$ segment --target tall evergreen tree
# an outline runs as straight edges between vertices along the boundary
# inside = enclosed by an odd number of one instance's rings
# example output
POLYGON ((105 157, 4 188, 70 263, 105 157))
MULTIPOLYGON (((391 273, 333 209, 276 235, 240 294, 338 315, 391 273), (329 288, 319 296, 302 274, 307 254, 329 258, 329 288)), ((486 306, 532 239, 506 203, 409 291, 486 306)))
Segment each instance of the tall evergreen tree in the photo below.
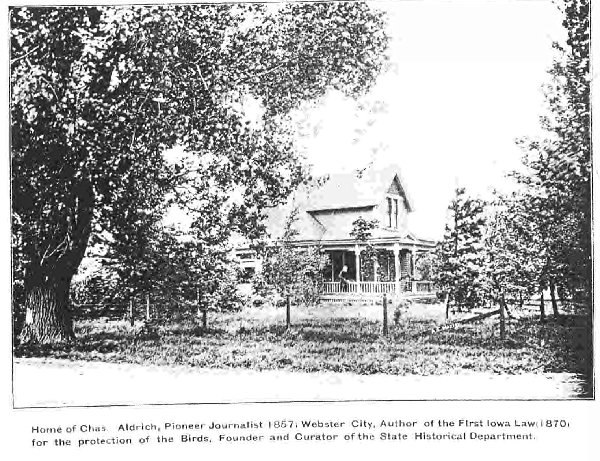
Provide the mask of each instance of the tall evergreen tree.
POLYGON ((470 198, 464 188, 456 188, 455 196, 449 207, 449 215, 445 230, 444 238, 437 248, 437 272, 436 281, 441 291, 447 293, 447 312, 451 305, 460 308, 470 309, 479 305, 483 300, 484 278, 483 272, 484 256, 483 250, 484 246, 483 234, 485 221, 484 212, 484 202, 479 199, 470 198))
POLYGON ((558 54, 550 71, 551 81, 545 88, 548 115, 540 120, 547 136, 541 140, 527 140, 522 143, 528 153, 524 163, 530 171, 517 177, 531 199, 528 208, 531 219, 538 222, 537 228, 547 256, 540 275, 540 286, 555 288, 580 300, 591 301, 592 285, 591 222, 591 170, 590 67, 590 4, 588 0, 564 0, 558 3, 563 15, 563 25, 567 32, 566 42, 553 44, 558 54))

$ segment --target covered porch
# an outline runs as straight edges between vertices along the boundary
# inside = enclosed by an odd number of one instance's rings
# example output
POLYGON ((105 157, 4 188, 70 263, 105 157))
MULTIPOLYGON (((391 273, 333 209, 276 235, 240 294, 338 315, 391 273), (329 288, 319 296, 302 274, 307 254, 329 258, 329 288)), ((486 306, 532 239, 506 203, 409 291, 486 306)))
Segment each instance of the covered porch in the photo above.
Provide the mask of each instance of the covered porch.
POLYGON ((415 265, 418 258, 430 252, 434 247, 433 242, 419 241, 402 241, 392 240, 371 242, 371 247, 376 250, 376 255, 366 256, 366 245, 358 244, 354 241, 343 244, 339 242, 322 242, 322 251, 330 256, 330 264, 324 271, 323 295, 351 294, 363 296, 388 294, 392 296, 402 296, 434 293, 434 287, 432 282, 428 280, 417 280, 415 276, 415 265), (345 277, 348 282, 343 284, 340 278, 340 274, 344 266, 348 267, 345 277))

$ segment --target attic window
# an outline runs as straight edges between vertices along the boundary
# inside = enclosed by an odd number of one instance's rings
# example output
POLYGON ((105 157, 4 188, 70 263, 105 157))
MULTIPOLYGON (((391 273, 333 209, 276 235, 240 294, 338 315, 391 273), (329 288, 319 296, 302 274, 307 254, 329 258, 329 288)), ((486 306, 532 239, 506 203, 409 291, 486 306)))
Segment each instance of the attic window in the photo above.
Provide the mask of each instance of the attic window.
POLYGON ((388 227, 392 228, 392 199, 388 197, 387 200, 388 208, 387 212, 388 216, 388 227))
POLYGON ((398 222, 399 208, 398 199, 393 199, 394 203, 394 208, 395 224, 395 228, 398 229, 398 222))

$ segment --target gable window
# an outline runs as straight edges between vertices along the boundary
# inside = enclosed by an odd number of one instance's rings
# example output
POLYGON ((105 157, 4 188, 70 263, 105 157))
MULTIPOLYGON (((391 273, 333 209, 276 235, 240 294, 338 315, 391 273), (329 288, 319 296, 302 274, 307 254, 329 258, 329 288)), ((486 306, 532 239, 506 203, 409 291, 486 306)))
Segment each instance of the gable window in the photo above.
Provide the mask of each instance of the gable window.
POLYGON ((392 228, 392 199, 388 197, 387 199, 388 211, 387 209, 388 221, 388 227, 392 228))
POLYGON ((398 229, 398 219, 399 211, 398 204, 398 199, 393 199, 394 204, 395 228, 398 229))

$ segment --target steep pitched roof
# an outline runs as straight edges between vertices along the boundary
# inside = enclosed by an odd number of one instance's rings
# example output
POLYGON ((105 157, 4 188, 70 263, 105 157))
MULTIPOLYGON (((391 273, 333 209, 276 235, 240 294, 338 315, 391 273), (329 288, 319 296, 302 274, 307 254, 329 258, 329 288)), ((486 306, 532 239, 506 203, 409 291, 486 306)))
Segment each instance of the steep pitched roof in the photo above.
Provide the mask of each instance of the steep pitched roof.
POLYGON ((293 227, 298 233, 299 238, 306 240, 321 240, 326 230, 322 224, 318 221, 308 212, 306 208, 310 194, 310 190, 302 185, 290 198, 287 203, 268 210, 267 214, 266 225, 271 238, 277 239, 282 238, 286 221, 289 217, 294 208, 298 209, 297 219, 293 227))
MULTIPOLYGON (((293 209, 297 208, 299 212, 294 227, 298 232, 298 238, 302 240, 342 239, 349 238, 349 233, 352 229, 352 223, 357 217, 343 212, 325 215, 319 212, 324 211, 356 209, 373 207, 379 204, 390 189, 396 190, 404 197, 408 211, 412 211, 412 204, 406 192, 397 167, 375 168, 371 166, 358 175, 356 172, 331 175, 327 181, 321 186, 300 186, 285 204, 269 210, 266 225, 272 238, 282 238, 285 221, 293 209)), ((376 236, 397 235, 397 231, 378 229, 376 236)))
POLYGON ((395 168, 375 168, 370 166, 359 175, 355 172, 331 175, 329 179, 323 186, 312 192, 308 200, 306 210, 311 211, 366 207, 378 205, 391 185, 395 182, 406 202, 407 210, 412 211, 413 207, 404 187, 399 171, 395 168))

